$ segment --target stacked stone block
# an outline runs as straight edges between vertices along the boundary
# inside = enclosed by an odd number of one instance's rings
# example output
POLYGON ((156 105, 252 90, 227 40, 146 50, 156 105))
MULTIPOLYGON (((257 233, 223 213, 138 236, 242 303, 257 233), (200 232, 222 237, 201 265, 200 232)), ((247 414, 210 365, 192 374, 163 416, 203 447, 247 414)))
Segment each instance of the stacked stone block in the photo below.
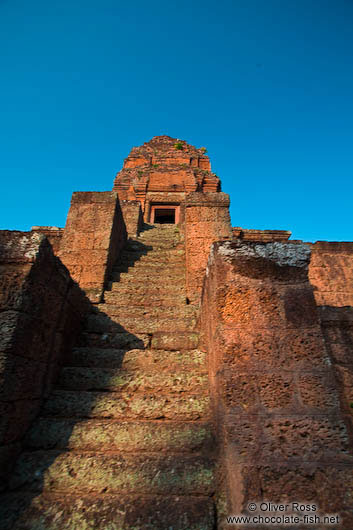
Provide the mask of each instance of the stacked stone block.
POLYGON ((1 490, 5 491, 15 458, 21 450, 21 444, 24 436, 40 409, 49 392, 67 353, 71 348, 80 329, 82 319, 88 308, 88 302, 83 293, 70 277, 68 271, 53 254, 52 249, 46 238, 39 234, 33 233, 2 231, 0 235, 0 361, 1 386, 0 401, 1 412, 0 429, 0 460, 1 490))
POLYGON ((202 327, 205 347, 209 353, 209 371, 213 407, 224 468, 226 504, 225 513, 245 513, 249 502, 270 501, 274 503, 309 502, 316 504, 321 513, 340 514, 344 529, 352 527, 352 434, 340 397, 339 389, 321 331, 312 289, 306 277, 310 254, 308 246, 277 243, 243 243, 239 241, 214 244, 209 260, 202 310, 202 327))
POLYGON ((88 316, 78 344, 67 358, 54 389, 25 439, 26 449, 18 460, 10 482, 10 490, 3 502, 2 519, 8 525, 3 528, 61 530, 67 528, 108 529, 143 529, 210 530, 214 528, 214 444, 209 407, 208 384, 204 353, 197 349, 198 335, 195 331, 195 308, 186 304, 185 251, 183 240, 177 227, 164 225, 157 227, 149 227, 137 238, 129 241, 113 271, 110 290, 104 293, 104 302, 98 304, 88 316))

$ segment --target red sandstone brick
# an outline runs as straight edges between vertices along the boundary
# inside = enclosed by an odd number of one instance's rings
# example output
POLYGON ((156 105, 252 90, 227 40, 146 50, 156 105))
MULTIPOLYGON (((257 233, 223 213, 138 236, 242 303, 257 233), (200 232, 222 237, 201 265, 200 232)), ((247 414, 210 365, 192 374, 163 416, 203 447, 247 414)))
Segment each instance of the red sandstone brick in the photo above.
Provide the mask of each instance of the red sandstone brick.
POLYGON ((257 381, 259 392, 259 396, 262 406, 269 410, 284 409, 291 407, 294 403, 294 395, 296 392, 296 387, 291 374, 277 374, 269 373, 267 374, 258 374, 257 381))
POLYGON ((302 402, 304 406, 312 407, 324 412, 328 409, 334 408, 339 409, 339 397, 336 384, 332 370, 325 373, 317 374, 307 374, 299 376, 298 385, 302 402))
POLYGON ((282 369, 287 370, 309 370, 316 369, 326 370, 328 361, 322 336, 318 329, 295 330, 274 328, 270 329, 254 330, 252 334, 245 330, 237 328, 227 331, 222 348, 224 362, 228 364, 236 363, 238 367, 243 366, 249 369, 268 370, 282 369))
POLYGON ((345 458, 348 447, 348 439, 346 426, 342 420, 335 418, 303 416, 299 417, 282 417, 272 417, 264 421, 264 438, 262 441, 262 462, 264 463, 268 460, 298 461, 298 459, 305 461, 318 461, 345 458))
POLYGON ((227 408, 250 411, 259 406, 259 394, 257 384, 257 380, 255 375, 243 374, 229 372, 223 374, 220 380, 222 387, 221 393, 225 404, 227 408))
MULTIPOLYGON (((80 282, 83 288, 86 286, 94 286, 98 284, 96 283, 101 283, 103 286, 106 269, 105 265, 92 264, 89 269, 84 269, 81 275, 80 282)), ((99 263, 99 259, 97 259, 94 263, 99 263)))

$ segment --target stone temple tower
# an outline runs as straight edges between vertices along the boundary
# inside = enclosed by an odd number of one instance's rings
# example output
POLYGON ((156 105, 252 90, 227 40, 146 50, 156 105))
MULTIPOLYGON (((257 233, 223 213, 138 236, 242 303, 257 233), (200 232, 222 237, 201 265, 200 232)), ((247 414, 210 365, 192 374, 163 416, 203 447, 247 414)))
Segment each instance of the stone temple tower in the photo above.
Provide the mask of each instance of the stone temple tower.
MULTIPOLYGON (((298 503, 315 507, 321 528, 353 529, 353 361, 353 243, 288 241, 289 231, 230 228, 229 196, 221 191, 220 179, 212 172, 206 150, 168 136, 158 136, 141 146, 133 148, 115 179, 112 192, 74 192, 65 228, 35 227, 30 232, 0 231, 0 530, 218 530, 229 528, 226 516, 245 514, 256 517, 249 523, 259 524, 259 517, 298 516, 298 503), (260 511, 251 511, 254 501, 260 511)), ((313 509, 306 509, 306 516, 313 516, 313 509)))
POLYGON ((182 141, 166 136, 158 136, 139 147, 133 148, 124 163, 123 169, 117 174, 113 189, 118 192, 119 198, 123 200, 138 200, 141 205, 145 222, 158 223, 163 222, 178 223, 180 219, 180 207, 184 206, 186 194, 193 192, 221 192, 219 178, 211 172, 210 162, 205 148, 198 149, 182 141))
MULTIPOLYGON (((144 223, 159 224, 178 224, 185 238, 187 261, 187 276, 188 294, 191 301, 195 302, 199 297, 210 246, 213 241, 231 238, 231 229, 229 213, 229 196, 221 192, 221 181, 211 170, 211 164, 205 148, 197 148, 184 141, 166 136, 157 136, 139 147, 134 147, 125 161, 122 169, 116 176, 113 189, 118 194, 127 227, 134 231, 135 225, 131 226, 132 208, 140 208, 144 223)), ((136 224, 136 209, 134 220, 136 224)))

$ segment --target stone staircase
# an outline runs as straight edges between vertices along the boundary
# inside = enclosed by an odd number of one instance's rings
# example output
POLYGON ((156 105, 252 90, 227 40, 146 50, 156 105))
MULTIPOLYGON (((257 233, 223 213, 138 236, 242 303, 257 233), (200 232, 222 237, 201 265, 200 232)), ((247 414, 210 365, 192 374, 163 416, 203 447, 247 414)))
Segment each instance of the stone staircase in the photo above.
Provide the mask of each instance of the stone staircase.
POLYGON ((173 225, 148 226, 135 240, 129 240, 113 272, 110 292, 106 290, 104 303, 99 304, 88 318, 78 346, 73 351, 62 370, 58 382, 26 439, 26 451, 21 455, 13 474, 0 529, 27 530, 136 530, 140 529, 187 530, 215 530, 213 442, 209 413, 208 382, 204 354, 197 349, 198 336, 194 329, 196 316, 194 307, 187 304, 185 288, 185 251, 177 226, 173 225))

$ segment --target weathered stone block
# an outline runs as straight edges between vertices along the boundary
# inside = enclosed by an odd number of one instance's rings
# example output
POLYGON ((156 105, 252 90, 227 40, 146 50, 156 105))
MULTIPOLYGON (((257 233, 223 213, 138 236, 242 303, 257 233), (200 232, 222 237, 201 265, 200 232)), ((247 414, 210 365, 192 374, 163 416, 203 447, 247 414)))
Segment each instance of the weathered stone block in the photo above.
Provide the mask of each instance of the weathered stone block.
POLYGON ((262 464, 267 460, 277 461, 281 460, 286 461, 317 461, 337 459, 341 459, 346 457, 349 444, 349 440, 346 426, 344 421, 336 418, 316 417, 308 417, 302 416, 299 418, 295 417, 273 417, 264 420, 264 438, 261 444, 262 451, 261 460, 262 464))
POLYGON ((0 393, 0 399, 4 400, 33 399, 39 398, 41 394, 41 389, 43 384, 43 380, 46 370, 46 364, 34 360, 10 354, 0 354, 0 366, 3 372, 2 376, 4 379, 0 393))
POLYGON ((269 410, 287 409, 293 405, 293 400, 296 389, 292 374, 283 372, 285 373, 279 374, 268 373, 266 374, 258 375, 257 381, 259 390, 259 395, 262 406, 269 410))
POLYGON ((327 369, 326 373, 318 374, 307 374, 299 376, 298 385, 303 405, 308 407, 312 407, 318 409, 322 412, 328 409, 339 409, 339 395, 337 389, 337 385, 332 370, 327 369))

